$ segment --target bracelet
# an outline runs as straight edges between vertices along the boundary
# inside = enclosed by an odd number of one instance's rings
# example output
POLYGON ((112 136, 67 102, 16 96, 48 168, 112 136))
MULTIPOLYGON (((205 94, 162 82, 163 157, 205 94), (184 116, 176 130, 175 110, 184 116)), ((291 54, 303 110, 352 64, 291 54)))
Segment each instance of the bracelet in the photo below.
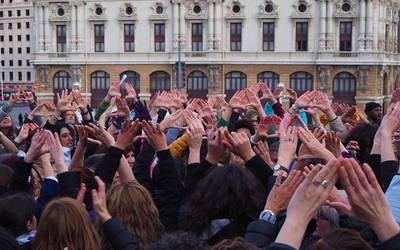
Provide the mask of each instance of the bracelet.
POLYGON ((328 123, 335 121, 339 118, 338 117, 337 115, 334 119, 328 121, 328 123))

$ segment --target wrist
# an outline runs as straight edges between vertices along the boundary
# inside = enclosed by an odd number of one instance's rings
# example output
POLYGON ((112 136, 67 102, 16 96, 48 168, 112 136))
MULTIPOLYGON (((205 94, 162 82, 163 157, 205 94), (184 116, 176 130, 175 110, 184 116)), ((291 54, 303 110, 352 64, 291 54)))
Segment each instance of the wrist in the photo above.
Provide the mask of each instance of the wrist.
POLYGON ((219 163, 219 159, 215 156, 208 154, 207 155, 205 159, 207 159, 205 160, 214 165, 217 165, 219 163))
POLYGON ((281 165, 279 166, 286 168, 286 170, 289 166, 293 158, 285 157, 279 157, 278 155, 278 158, 277 165, 281 165))
POLYGON ((385 241, 391 238, 400 232, 400 228, 398 224, 395 222, 393 218, 391 218, 391 220, 386 223, 384 223, 381 221, 378 222, 371 226, 381 242, 385 241))
POLYGON ((31 163, 35 160, 28 154, 26 154, 25 158, 24 156, 24 161, 27 163, 31 163))
POLYGON ((250 151, 244 155, 242 156, 241 156, 244 161, 247 162, 250 160, 256 155, 254 151, 252 150, 250 151))
POLYGON ((14 143, 15 142, 18 144, 22 143, 23 140, 24 142, 24 139, 23 139, 18 136, 14 139, 14 143))
POLYGON ((331 121, 336 119, 337 117, 336 115, 330 107, 328 110, 325 110, 323 111, 324 113, 327 117, 328 121, 331 121))
POLYGON ((267 200, 267 201, 265 205, 264 210, 270 210, 276 217, 277 215, 280 211, 279 211, 278 207, 272 204, 267 200))
POLYGON ((104 211, 106 212, 99 213, 100 220, 101 220, 103 224, 109 220, 112 219, 112 218, 108 211, 104 211))

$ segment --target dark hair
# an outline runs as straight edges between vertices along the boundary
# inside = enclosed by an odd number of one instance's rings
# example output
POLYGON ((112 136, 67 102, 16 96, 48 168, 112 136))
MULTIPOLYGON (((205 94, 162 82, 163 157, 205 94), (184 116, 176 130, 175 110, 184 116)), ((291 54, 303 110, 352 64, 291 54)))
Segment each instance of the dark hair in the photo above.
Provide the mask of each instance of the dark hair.
POLYGON ((27 222, 33 219, 35 208, 35 204, 33 198, 27 193, 17 193, 12 195, 6 196, 0 198, 0 225, 8 230, 15 236, 19 236, 27 231, 27 222))
POLYGON ((265 189, 252 173, 246 169, 231 165, 213 168, 210 173, 199 182, 185 207, 187 211, 186 217, 182 224, 182 228, 186 231, 191 231, 196 233, 200 233, 204 230, 208 228, 212 220, 225 218, 228 219, 235 219, 242 218, 246 216, 251 216, 262 210, 265 200, 265 189))
POLYGON ((195 250, 205 250, 209 249, 207 242, 201 239, 196 235, 192 233, 188 232, 178 231, 174 231, 176 232, 168 233, 164 234, 159 242, 149 245, 145 250, 168 250, 172 249, 177 250, 188 250, 186 249, 195 250))
POLYGON ((231 124, 230 129, 228 130, 236 132, 240 129, 247 129, 249 130, 251 135, 253 135, 255 133, 255 129, 253 124, 250 121, 243 119, 239 120, 238 120, 231 124))
POLYGON ((12 176, 13 176, 14 172, 9 166, 2 164, 0 164, 0 186, 7 187, 10 185, 12 176))
POLYGON ((311 247, 312 250, 372 250, 373 248, 363 239, 359 233, 354 230, 349 229, 345 229, 339 228, 340 229, 335 229, 331 231, 325 235, 311 247))
POLYGON ((216 245, 212 247, 212 250, 258 250, 259 248, 252 244, 244 241, 244 239, 240 237, 236 237, 238 238, 231 239, 227 239, 222 241, 216 245))
POLYGON ((377 125, 370 123, 361 123, 352 129, 349 133, 344 142, 344 146, 345 144, 346 146, 349 141, 357 141, 359 145, 360 149, 358 153, 357 154, 357 158, 361 163, 365 163, 367 160, 371 150, 373 146, 374 138, 375 135, 378 129, 378 125, 377 125))
POLYGON ((71 134, 71 135, 73 138, 73 145, 75 145, 78 138, 77 139, 77 134, 73 125, 65 123, 66 122, 61 121, 61 122, 56 123, 55 127, 54 132, 57 132, 60 137, 61 131, 61 129, 64 128, 68 129, 71 134))

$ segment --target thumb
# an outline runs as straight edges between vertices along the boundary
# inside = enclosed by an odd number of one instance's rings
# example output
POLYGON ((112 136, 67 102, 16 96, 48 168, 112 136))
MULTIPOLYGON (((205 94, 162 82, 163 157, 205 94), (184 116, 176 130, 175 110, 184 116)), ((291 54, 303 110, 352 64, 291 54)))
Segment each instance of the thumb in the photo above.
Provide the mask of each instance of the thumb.
POLYGON ((351 209, 345 204, 341 202, 333 202, 327 201, 327 205, 333 208, 334 208, 340 212, 338 213, 345 214, 349 215, 351 211, 351 209))

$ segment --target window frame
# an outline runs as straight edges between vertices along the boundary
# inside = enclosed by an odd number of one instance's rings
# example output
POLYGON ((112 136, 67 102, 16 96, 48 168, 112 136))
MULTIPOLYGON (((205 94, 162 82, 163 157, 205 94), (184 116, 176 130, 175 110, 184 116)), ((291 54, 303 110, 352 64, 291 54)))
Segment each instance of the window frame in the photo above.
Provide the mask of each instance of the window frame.
POLYGON ((157 52, 165 52, 165 45, 166 47, 165 38, 165 27, 166 27, 165 23, 154 23, 154 51, 157 52))
POLYGON ((296 51, 308 51, 308 47, 309 29, 309 22, 307 21, 300 21, 295 23, 295 35, 296 51))
POLYGON ((63 25, 56 25, 56 45, 57 51, 58 53, 62 53, 67 51, 67 28, 65 24, 61 24, 63 25))
POLYGON ((192 23, 191 28, 192 50, 192 51, 196 52, 200 52, 204 50, 203 46, 204 46, 203 42, 204 36, 203 31, 204 27, 203 23, 195 22, 196 23, 192 23))
POLYGON ((127 52, 134 52, 135 50, 135 24, 131 23, 128 23, 124 24, 124 51, 127 52))
POLYGON ((103 24, 94 24, 94 46, 94 52, 105 52, 105 25, 103 24))
POLYGON ((242 40, 243 26, 242 22, 231 22, 229 26, 230 30, 230 51, 242 51, 242 40))
POLYGON ((263 36, 263 51, 274 51, 275 49, 275 22, 263 22, 263 28, 262 26, 263 36), (271 44, 272 42, 272 46, 271 44))

